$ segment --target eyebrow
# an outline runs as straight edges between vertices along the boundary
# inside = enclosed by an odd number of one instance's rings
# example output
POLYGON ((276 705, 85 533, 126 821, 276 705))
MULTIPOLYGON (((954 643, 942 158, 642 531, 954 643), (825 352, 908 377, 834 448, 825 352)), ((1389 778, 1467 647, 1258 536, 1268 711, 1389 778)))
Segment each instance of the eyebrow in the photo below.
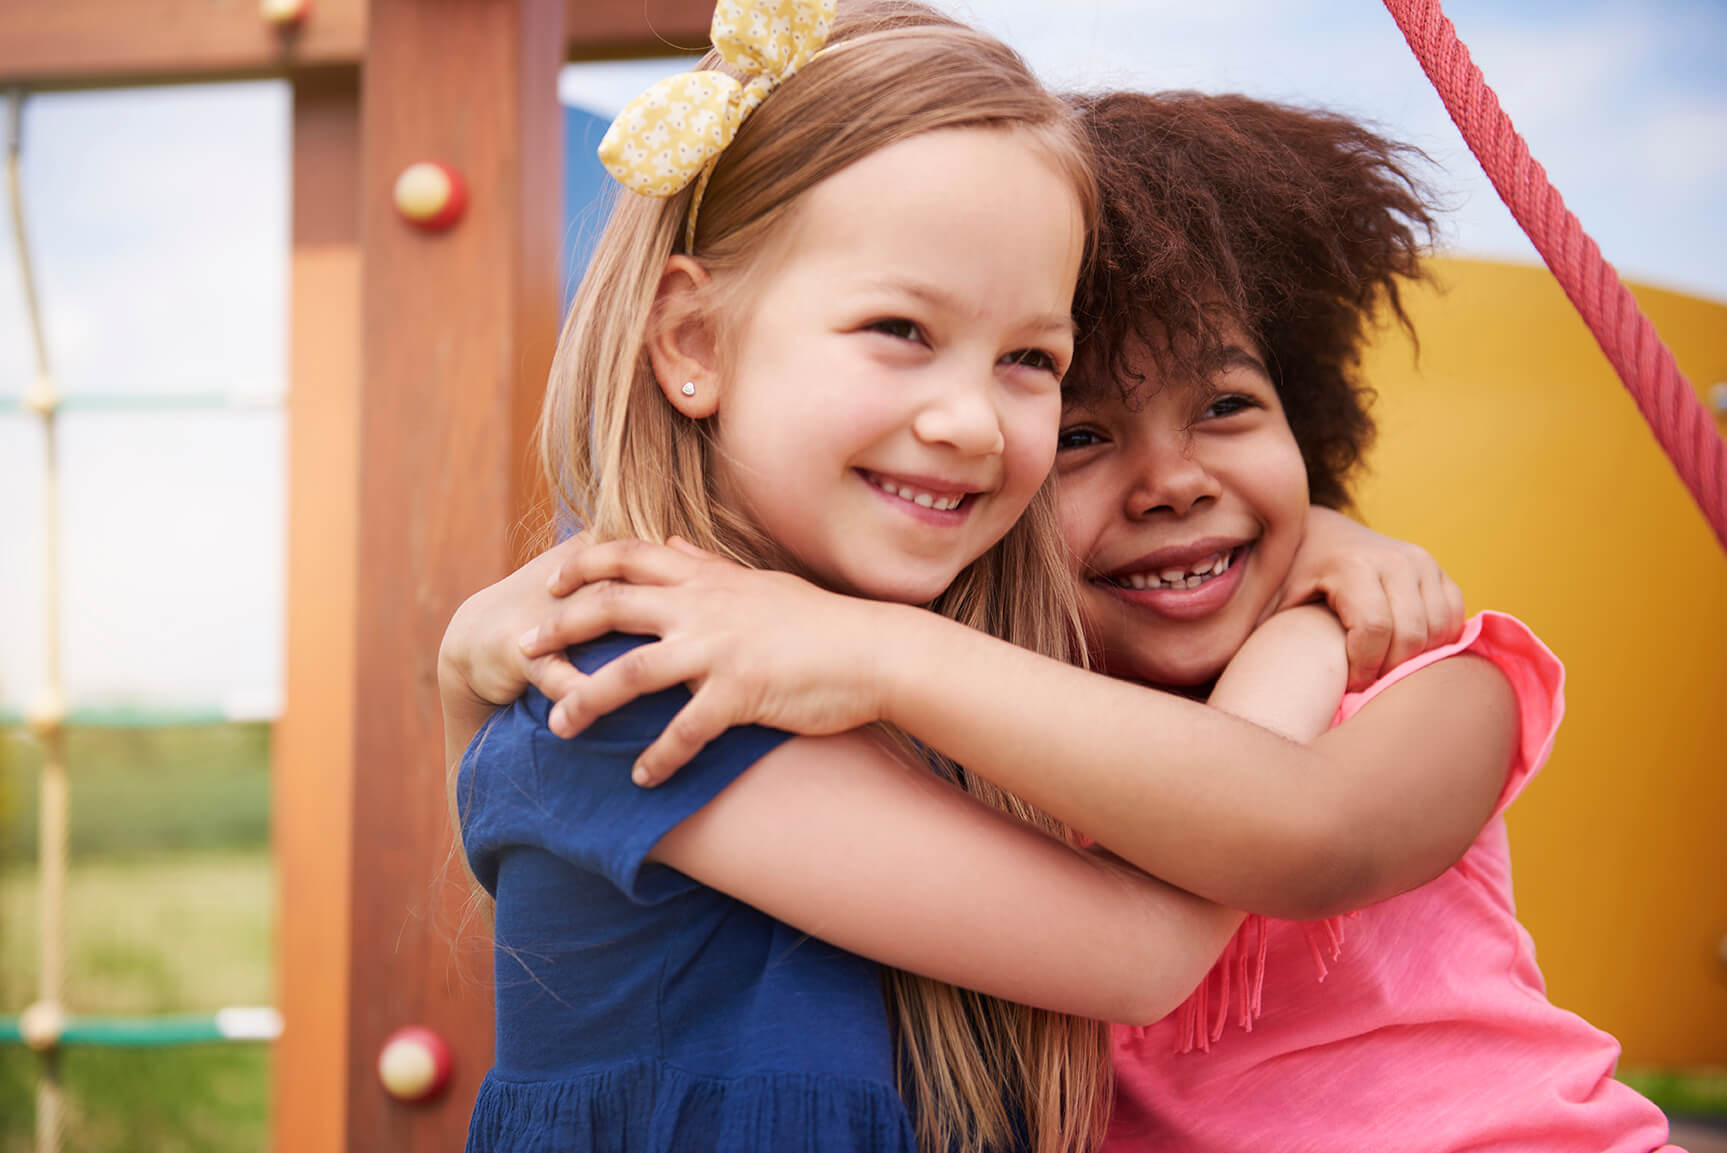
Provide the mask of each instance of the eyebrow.
MULTIPOLYGON (((961 312, 966 310, 965 302, 955 295, 920 281, 890 278, 865 281, 862 288, 868 291, 904 294, 939 309, 961 312)), ((1070 338, 1077 338, 1078 326, 1071 313, 1048 313, 1027 320, 1027 329, 1041 333, 1059 333, 1070 338)))
POLYGON ((1247 349, 1237 344, 1230 344, 1218 350, 1212 371, 1219 371, 1232 368, 1245 368, 1256 372, 1270 382, 1270 373, 1262 359, 1247 349))

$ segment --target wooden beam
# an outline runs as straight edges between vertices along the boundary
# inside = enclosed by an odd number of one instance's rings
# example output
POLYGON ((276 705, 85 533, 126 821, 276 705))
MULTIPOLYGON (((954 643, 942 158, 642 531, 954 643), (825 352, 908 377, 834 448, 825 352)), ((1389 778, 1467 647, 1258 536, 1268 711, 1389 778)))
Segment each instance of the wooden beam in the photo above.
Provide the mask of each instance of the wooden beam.
POLYGON ((102 86, 123 83, 213 79, 284 73, 303 67, 353 66, 364 53, 366 0, 315 0, 312 16, 298 29, 278 29, 261 18, 258 0, 6 0, 0 7, 0 84, 39 87, 102 86))
POLYGON ((471 882, 453 847, 445 797, 436 653, 445 624, 461 599, 510 570, 514 529, 527 510, 522 467, 558 328, 562 113, 554 97, 564 40, 564 0, 372 0, 362 91, 361 229, 364 280, 354 750, 355 761, 346 1151, 460 1149, 474 1096, 491 1057, 491 952, 485 917, 473 915, 471 882), (456 1052, 455 1082, 441 1102, 416 1108, 388 1099, 376 1081, 376 1058, 389 1032, 414 1023, 442 1033, 456 1052), (423 234, 396 217, 390 194, 398 173, 420 160, 438 160, 461 172, 471 192, 466 216, 448 233, 423 234))
MULTIPOLYGON (((367 0, 316 0, 303 27, 281 31, 260 18, 258 0, 6 0, 0 7, 0 85, 51 88, 187 82, 292 74, 309 69, 358 67, 366 54, 367 0)), ((564 0, 568 60, 587 60, 641 57, 705 50, 713 0, 564 0)))
POLYGON ((357 76, 351 73, 298 79, 293 100, 291 319, 291 387, 288 400, 288 471, 289 503, 285 709, 274 733, 272 788, 273 845, 278 895, 278 1003, 287 1024, 272 1056, 272 1149, 339 1150, 345 1129, 351 853, 359 472, 361 254, 359 236, 360 111, 357 76))
POLYGON ((574 61, 598 59, 648 57, 706 51, 714 5, 713 0, 566 0, 568 47, 568 59, 574 61))

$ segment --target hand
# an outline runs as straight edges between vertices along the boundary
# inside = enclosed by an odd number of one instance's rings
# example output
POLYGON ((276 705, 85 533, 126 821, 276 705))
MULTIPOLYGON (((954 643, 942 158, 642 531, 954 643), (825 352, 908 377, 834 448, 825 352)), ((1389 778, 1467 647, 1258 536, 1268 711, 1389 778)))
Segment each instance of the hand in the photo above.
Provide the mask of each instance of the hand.
POLYGON ((559 599, 547 591, 548 579, 564 563, 589 546, 586 538, 580 535, 567 539, 533 559, 502 580, 473 594, 456 611, 441 642, 439 657, 440 688, 446 699, 453 695, 489 709, 512 703, 531 684, 553 699, 570 690, 582 679, 559 648, 530 659, 519 644, 522 634, 556 607, 559 599))
POLYGON ((1309 510, 1305 539, 1293 563, 1280 607, 1286 608, 1322 597, 1344 625, 1349 666, 1349 689, 1362 689, 1398 665, 1428 649, 1457 639, 1466 619, 1462 592, 1424 548, 1378 534, 1332 510, 1316 507, 1309 510))
POLYGON ((614 631, 662 638, 623 654, 557 697, 549 720, 554 733, 568 737, 634 698, 684 683, 694 696, 639 759, 632 779, 645 786, 662 782, 726 729, 743 724, 762 724, 812 736, 831 735, 867 725, 882 717, 882 690, 876 673, 879 654, 895 651, 886 631, 897 614, 919 611, 828 593, 790 574, 747 569, 675 539, 669 546, 628 539, 600 544, 563 557, 549 582, 551 595, 569 594, 522 645, 525 657, 534 658, 614 631))

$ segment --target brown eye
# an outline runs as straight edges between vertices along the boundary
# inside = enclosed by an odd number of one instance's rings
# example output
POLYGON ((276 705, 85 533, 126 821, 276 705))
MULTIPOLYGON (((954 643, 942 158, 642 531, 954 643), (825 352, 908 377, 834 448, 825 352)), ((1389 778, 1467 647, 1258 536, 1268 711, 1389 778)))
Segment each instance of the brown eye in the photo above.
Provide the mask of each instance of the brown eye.
POLYGON ((1026 367, 1059 375, 1056 359, 1046 351, 1039 349, 1020 349, 1002 356, 1001 363, 1026 367))
POLYGON ((1213 419, 1230 416, 1240 412, 1261 407, 1258 401, 1246 395, 1229 393, 1213 397, 1203 414, 1203 418, 1213 419))
POLYGON ((891 317, 870 322, 864 326, 864 330, 877 333, 901 340, 919 342, 924 341, 924 335, 920 326, 915 322, 903 317, 891 317))
POLYGON ((1103 438, 1096 430, 1082 426, 1075 426, 1059 430, 1057 440, 1057 452, 1093 447, 1104 442, 1103 438))

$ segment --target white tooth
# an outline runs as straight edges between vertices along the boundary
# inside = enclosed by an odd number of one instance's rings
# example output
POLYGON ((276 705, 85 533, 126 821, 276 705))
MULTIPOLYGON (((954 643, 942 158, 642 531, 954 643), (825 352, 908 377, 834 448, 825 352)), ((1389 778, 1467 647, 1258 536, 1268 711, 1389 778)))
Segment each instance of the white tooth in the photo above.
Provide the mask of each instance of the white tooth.
POLYGON ((1219 563, 1218 570, 1219 574, 1228 570, 1232 565, 1232 553, 1225 553, 1219 563))
POLYGON ((917 493, 913 499, 914 502, 921 507, 930 508, 934 506, 934 500, 933 496, 927 493, 917 493))
POLYGON ((1188 576, 1184 581, 1179 583, 1185 587, 1190 588, 1196 587, 1203 582, 1204 578, 1199 576, 1188 576))
POLYGON ((1130 587, 1136 590, 1143 590, 1146 586, 1146 579, 1143 573, 1133 573, 1128 576, 1127 581, 1130 587))
POLYGON ((1168 568, 1170 569, 1161 570, 1159 574, 1160 579, 1167 583, 1174 584, 1180 581, 1186 574, 1186 570, 1178 568, 1168 568))

